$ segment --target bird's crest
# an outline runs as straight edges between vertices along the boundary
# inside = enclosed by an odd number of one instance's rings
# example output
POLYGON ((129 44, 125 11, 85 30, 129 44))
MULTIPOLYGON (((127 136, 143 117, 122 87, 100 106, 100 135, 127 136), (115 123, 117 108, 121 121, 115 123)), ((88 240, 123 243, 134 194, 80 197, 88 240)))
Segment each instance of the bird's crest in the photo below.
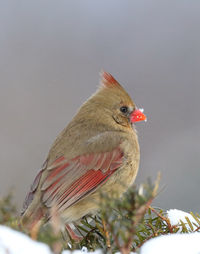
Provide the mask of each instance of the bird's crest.
POLYGON ((100 93, 100 95, 104 96, 109 93, 112 97, 110 97, 111 102, 112 101, 116 100, 119 101, 119 100, 123 101, 124 104, 131 105, 133 104, 132 100, 128 94, 115 78, 109 73, 104 71, 101 71, 100 73, 101 77, 100 82, 100 90, 97 90, 97 94, 100 93))
POLYGON ((118 87, 119 89, 120 85, 119 84, 111 74, 107 72, 103 71, 101 71, 100 74, 101 78, 100 83, 103 87, 112 88, 114 88, 118 87))

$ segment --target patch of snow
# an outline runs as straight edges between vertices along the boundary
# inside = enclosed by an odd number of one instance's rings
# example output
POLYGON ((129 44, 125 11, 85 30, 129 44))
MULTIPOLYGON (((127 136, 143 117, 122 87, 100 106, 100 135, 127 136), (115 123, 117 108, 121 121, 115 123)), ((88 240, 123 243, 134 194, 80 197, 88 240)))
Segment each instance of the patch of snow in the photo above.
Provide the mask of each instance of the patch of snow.
POLYGON ((176 209, 171 209, 167 211, 167 216, 170 221, 170 222, 172 226, 180 224, 180 221, 181 219, 189 231, 192 231, 185 217, 189 217, 188 218, 192 224, 195 230, 196 226, 193 223, 197 224, 196 220, 194 219, 192 215, 186 212, 176 209))
POLYGON ((85 247, 83 247, 82 250, 76 250, 72 251, 72 252, 68 250, 65 250, 61 253, 64 254, 81 254, 85 253, 96 254, 102 254, 104 253, 100 250, 97 250, 93 252, 88 252, 87 248, 85 247))
MULTIPOLYGON (((130 254, 138 254, 135 252, 130 252, 130 254)), ((121 254, 121 252, 117 252, 114 254, 121 254)))
POLYGON ((83 252, 87 253, 88 252, 87 247, 83 246, 81 250, 83 252))
POLYGON ((26 235, 20 232, 14 230, 5 226, 0 225, 0 253, 3 254, 37 254, 52 254, 51 250, 50 249, 46 244, 34 241, 26 235))
MULTIPOLYGON (((72 251, 66 250, 61 253, 64 254, 80 254, 84 253, 95 254, 103 254, 104 252, 100 250, 97 250, 93 252, 89 252, 86 247, 84 247, 80 250, 76 250, 71 252, 72 251)), ((130 252, 130 254, 136 254, 138 253, 133 252, 130 252)), ((114 254, 121 254, 121 252, 117 252, 114 254)))
POLYGON ((148 241, 141 247, 140 254, 180 254, 178 253, 185 254, 200 254, 200 233, 196 232, 194 233, 188 233, 190 234, 182 233, 164 235, 154 238, 148 241))

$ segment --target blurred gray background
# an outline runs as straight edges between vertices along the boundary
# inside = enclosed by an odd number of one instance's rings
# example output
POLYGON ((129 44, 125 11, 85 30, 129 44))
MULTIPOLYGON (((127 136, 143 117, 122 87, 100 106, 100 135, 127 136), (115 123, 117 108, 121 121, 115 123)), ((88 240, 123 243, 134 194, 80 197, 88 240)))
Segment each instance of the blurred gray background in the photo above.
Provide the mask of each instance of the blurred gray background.
POLYGON ((141 160, 140 169, 137 179, 137 184, 141 183, 148 177, 155 179, 158 171, 162 173, 161 187, 165 186, 156 199, 154 204, 163 208, 175 208, 200 212, 199 192, 200 172, 200 107, 199 103, 200 83, 200 1, 190 0, 145 0, 108 0, 57 0, 0 0, 0 155, 0 196, 4 195, 10 188, 14 187, 15 200, 19 208, 36 173, 42 164, 53 141, 59 132, 65 127, 81 104, 95 91, 99 81, 99 71, 103 69, 111 73, 126 89, 139 107, 143 107, 148 117, 147 123, 141 123, 137 124, 141 149, 141 160))

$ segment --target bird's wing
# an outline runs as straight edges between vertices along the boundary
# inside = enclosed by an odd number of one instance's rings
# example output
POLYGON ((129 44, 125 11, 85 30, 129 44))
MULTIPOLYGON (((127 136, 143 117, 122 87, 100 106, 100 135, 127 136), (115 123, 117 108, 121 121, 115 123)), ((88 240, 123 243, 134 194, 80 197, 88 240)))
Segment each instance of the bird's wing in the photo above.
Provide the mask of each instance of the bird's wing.
POLYGON ((99 186, 104 182, 121 166, 123 159, 123 154, 120 148, 117 148, 112 151, 108 152, 96 153, 86 155, 82 155, 77 157, 70 160, 65 159, 65 157, 60 157, 53 163, 52 167, 48 167, 47 169, 49 172, 41 187, 42 193, 42 200, 45 206, 49 207, 56 206, 60 212, 64 210, 95 190, 99 186))
POLYGON ((46 162, 45 162, 42 169, 39 171, 34 180, 27 195, 23 204, 22 210, 21 211, 21 215, 23 215, 33 200, 34 196, 35 193, 37 189, 43 172, 46 166, 46 162))
MULTIPOLYGON (((44 205, 49 208, 54 206, 60 211, 62 211, 79 201, 81 199, 95 190, 103 183, 108 180, 111 175, 122 165, 123 159, 123 153, 119 147, 118 147, 109 152, 95 153, 90 154, 78 156, 68 161, 64 156, 60 157, 54 161, 51 166, 48 166, 45 170, 47 173, 45 179, 42 179, 41 190, 41 200, 44 205)), ((26 209, 31 202, 32 202, 34 194, 39 184, 42 173, 40 171, 37 175, 25 202, 26 209)))

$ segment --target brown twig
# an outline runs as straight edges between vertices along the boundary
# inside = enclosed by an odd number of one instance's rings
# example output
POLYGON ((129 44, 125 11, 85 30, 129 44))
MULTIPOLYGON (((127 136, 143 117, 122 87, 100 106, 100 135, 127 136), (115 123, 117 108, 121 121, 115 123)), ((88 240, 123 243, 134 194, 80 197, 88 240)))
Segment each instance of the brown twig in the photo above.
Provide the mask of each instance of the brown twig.
POLYGON ((193 231, 196 232, 200 230, 200 226, 199 226, 193 231))
POLYGON ((169 229, 169 232, 172 233, 173 233, 173 231, 176 227, 177 226, 172 226, 168 218, 165 217, 155 210, 153 207, 149 206, 149 209, 153 212, 164 221, 165 221, 169 229))
POLYGON ((109 236, 109 232, 108 232, 105 220, 102 218, 102 223, 105 235, 106 240, 106 244, 109 249, 111 248, 110 237, 109 236))
POLYGON ((153 236, 157 236, 157 233, 155 232, 154 227, 150 224, 148 222, 147 226, 152 230, 153 234, 153 236))
POLYGON ((144 205, 139 208, 136 215, 135 214, 135 219, 132 220, 132 226, 129 232, 129 236, 126 244, 124 245, 126 246, 121 247, 120 250, 122 254, 126 254, 130 253, 130 250, 132 245, 133 239, 135 235, 135 231, 136 227, 139 223, 143 217, 149 207, 149 206, 151 203, 153 199, 153 198, 151 199, 144 205))

